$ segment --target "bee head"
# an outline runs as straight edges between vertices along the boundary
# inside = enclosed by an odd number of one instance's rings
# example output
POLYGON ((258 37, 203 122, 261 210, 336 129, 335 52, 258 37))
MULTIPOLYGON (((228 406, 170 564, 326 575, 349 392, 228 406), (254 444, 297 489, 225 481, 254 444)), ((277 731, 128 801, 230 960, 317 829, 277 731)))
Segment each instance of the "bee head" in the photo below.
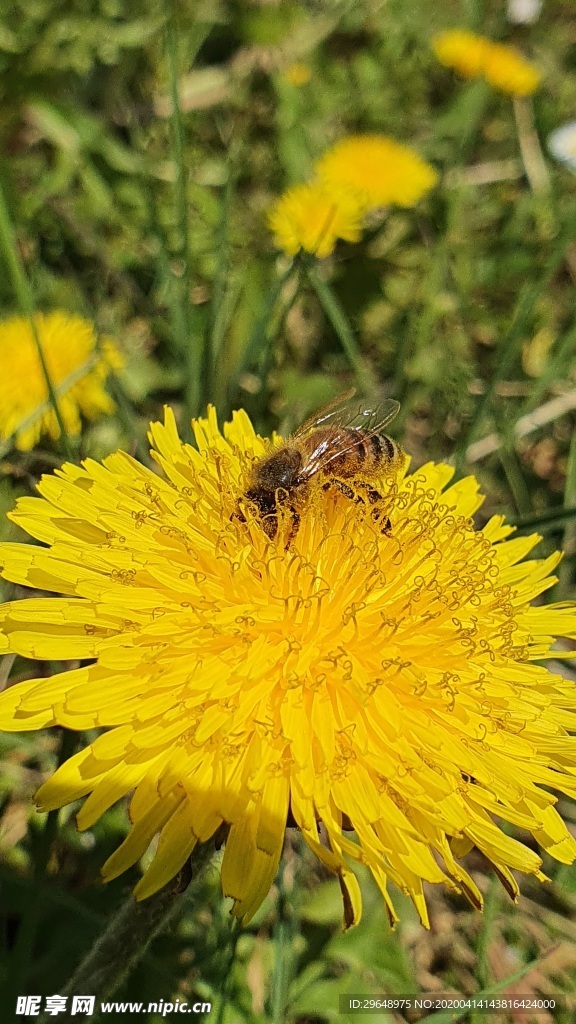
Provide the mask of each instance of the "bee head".
POLYGON ((279 450, 261 462, 257 468, 256 475, 252 486, 272 494, 281 488, 287 490, 295 485, 298 473, 302 464, 302 457, 298 449, 286 447, 279 450))

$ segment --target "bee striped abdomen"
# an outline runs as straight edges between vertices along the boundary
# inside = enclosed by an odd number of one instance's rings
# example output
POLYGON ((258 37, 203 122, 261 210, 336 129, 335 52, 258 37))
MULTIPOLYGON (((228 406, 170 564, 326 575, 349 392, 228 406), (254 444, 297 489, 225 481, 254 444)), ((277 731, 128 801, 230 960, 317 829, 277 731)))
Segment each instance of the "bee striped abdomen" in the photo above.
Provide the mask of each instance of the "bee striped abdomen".
POLYGON ((369 435, 368 440, 372 450, 372 454, 376 462, 379 462, 382 457, 385 453, 385 447, 384 443, 387 439, 377 434, 369 435))
POLYGON ((378 443, 379 452, 378 450, 379 460, 386 459, 391 461, 397 457, 398 453, 398 448, 395 442, 391 438, 386 435, 371 435, 371 441, 375 449, 374 441, 378 443))

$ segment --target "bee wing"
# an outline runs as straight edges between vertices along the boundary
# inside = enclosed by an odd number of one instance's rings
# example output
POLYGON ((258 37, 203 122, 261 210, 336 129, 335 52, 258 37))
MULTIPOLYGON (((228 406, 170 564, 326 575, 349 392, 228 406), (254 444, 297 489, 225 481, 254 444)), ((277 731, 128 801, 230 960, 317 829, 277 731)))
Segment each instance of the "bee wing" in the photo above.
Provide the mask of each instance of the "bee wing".
POLYGON ((309 431, 327 422, 330 427, 339 428, 330 438, 320 438, 317 447, 313 449, 300 473, 301 478, 309 479, 317 473, 326 469, 332 461, 361 444, 368 437, 381 433, 397 414, 401 405, 396 399, 385 399, 372 408, 366 408, 363 403, 350 403, 349 397, 343 397, 339 404, 324 417, 324 413, 319 414, 322 418, 310 421, 309 431), (362 435, 354 435, 349 432, 357 427, 362 431, 362 435))
POLYGON ((346 410, 350 408, 350 401, 357 391, 354 387, 347 390, 347 391, 336 397, 314 414, 303 422, 292 435, 292 438, 296 439, 301 437, 321 425, 330 424, 330 421, 339 416, 345 414, 346 410))

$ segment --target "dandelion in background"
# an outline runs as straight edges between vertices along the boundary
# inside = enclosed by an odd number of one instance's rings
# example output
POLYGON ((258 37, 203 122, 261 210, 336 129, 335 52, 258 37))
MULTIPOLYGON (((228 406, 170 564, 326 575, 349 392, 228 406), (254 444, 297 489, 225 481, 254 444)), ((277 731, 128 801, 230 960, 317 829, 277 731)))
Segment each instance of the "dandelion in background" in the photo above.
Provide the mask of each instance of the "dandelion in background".
POLYGON ((492 44, 487 53, 484 71, 484 75, 488 83, 506 93, 516 96, 527 96, 534 92, 540 84, 541 80, 540 72, 519 53, 512 48, 503 44, 492 44))
POLYGON ((556 129, 548 138, 548 148, 551 154, 559 161, 576 171, 576 122, 570 122, 556 129))
POLYGON ((315 164, 317 177, 307 184, 294 186, 286 191, 275 203, 268 218, 277 246, 292 256, 302 249, 321 258, 331 255, 338 239, 354 242, 359 241, 366 214, 391 204, 408 207, 416 204, 438 181, 437 172, 410 149, 382 135, 356 135, 344 138, 328 150, 315 164))
POLYGON ((392 204, 407 207, 413 206, 437 183, 438 175, 434 168, 408 147, 384 136, 373 134, 360 134, 346 137, 328 149, 316 164, 317 174, 328 190, 346 188, 356 193, 366 212, 392 204))
MULTIPOLYGON (((62 311, 35 314, 34 322, 64 426, 70 436, 79 435, 81 428, 81 414, 91 419, 114 412, 115 405, 103 386, 110 372, 123 366, 123 358, 111 339, 105 337, 98 348, 93 325, 81 317, 62 311)), ((61 430, 51 403, 29 320, 18 316, 0 322, 0 439, 7 441, 13 437, 18 450, 31 450, 44 433, 56 440, 61 430)))
POLYGON ((484 77, 490 85, 514 96, 527 96, 535 91, 541 82, 541 75, 538 69, 528 61, 513 47, 503 44, 496 43, 487 38, 465 30, 456 29, 443 32, 434 37, 432 43, 433 50, 442 64, 456 70, 467 78, 484 77))
POLYGON ((433 38, 432 45, 435 54, 442 64, 456 70, 465 77, 472 78, 480 76, 483 70, 486 51, 489 44, 489 40, 470 31, 462 29, 454 29, 440 33, 433 38))
POLYGON ((275 203, 270 211, 268 220, 276 245, 290 255, 295 255, 301 248, 321 259, 331 254, 338 239, 354 242, 359 241, 362 229, 363 209, 355 195, 342 188, 328 192, 319 181, 290 187, 275 203))
POLYGON ((112 879, 138 862, 159 833, 158 846, 134 893, 144 899, 170 881, 196 847, 225 825, 228 831, 221 871, 223 891, 234 900, 233 913, 247 922, 265 898, 278 866, 288 820, 296 823, 317 858, 340 878, 347 926, 361 917, 360 893, 351 863, 368 866, 395 921, 389 881, 411 896, 425 925, 429 923, 422 882, 442 883, 481 908, 482 896, 460 859, 475 846, 484 853, 512 897, 519 892, 513 869, 544 879, 539 855, 500 826, 509 822, 529 833, 546 852, 564 864, 575 860, 576 844, 556 811, 553 790, 576 797, 576 696, 573 685, 540 664, 553 656, 554 636, 576 637, 576 607, 569 603, 530 605, 554 583, 559 554, 527 560, 539 537, 509 538, 513 530, 497 515, 478 531, 471 518, 483 502, 473 476, 451 484, 453 468, 429 463, 410 475, 401 464, 390 477, 370 481, 385 498, 386 533, 364 508, 317 481, 288 549, 289 510, 280 508, 277 535, 268 538, 256 508, 244 503, 243 516, 236 514, 255 461, 272 450, 241 411, 220 433, 214 411, 193 424, 198 450, 181 441, 170 409, 163 424, 154 423, 150 435, 161 477, 121 451, 100 462, 66 465, 39 483, 40 497, 22 497, 10 518, 40 543, 0 545, 3 578, 62 595, 13 601, 0 607, 0 651, 34 659, 79 660, 79 667, 14 685, 0 696, 0 727, 14 732, 59 725, 75 730, 107 730, 58 769, 36 794, 43 812, 87 796, 77 818, 80 829, 90 828, 113 803, 130 793, 130 833, 104 866, 104 878, 112 879))

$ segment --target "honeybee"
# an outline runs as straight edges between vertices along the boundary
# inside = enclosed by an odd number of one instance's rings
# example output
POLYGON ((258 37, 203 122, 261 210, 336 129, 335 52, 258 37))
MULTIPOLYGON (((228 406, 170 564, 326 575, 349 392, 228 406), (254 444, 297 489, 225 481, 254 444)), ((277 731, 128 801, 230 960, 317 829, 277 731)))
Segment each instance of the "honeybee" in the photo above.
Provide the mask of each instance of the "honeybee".
MULTIPOLYGON (((374 519, 380 519, 382 532, 390 532, 390 520, 381 516, 377 506, 384 496, 370 483, 387 470, 395 469, 404 457, 398 445, 382 431, 396 415, 400 407, 396 400, 386 398, 373 408, 365 408, 362 403, 351 402, 356 392, 353 387, 304 422, 277 450, 258 461, 253 468, 243 498, 258 508, 264 531, 271 540, 275 537, 278 529, 278 510, 283 507, 289 511, 292 521, 286 543, 287 548, 298 531, 302 512, 309 498, 311 482, 317 477, 324 477, 323 490, 335 488, 349 500, 371 506, 374 519)), ((235 517, 245 522, 244 516, 240 510, 235 517)))

